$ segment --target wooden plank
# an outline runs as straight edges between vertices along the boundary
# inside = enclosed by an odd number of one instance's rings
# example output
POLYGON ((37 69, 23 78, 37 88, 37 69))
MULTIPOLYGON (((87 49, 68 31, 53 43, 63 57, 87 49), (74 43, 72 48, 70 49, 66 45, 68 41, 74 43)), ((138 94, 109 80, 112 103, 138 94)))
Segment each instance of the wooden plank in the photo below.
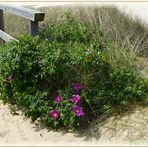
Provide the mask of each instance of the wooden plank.
POLYGON ((26 8, 18 6, 6 5, 0 5, 0 9, 4 11, 6 11, 14 14, 28 19, 32 21, 43 21, 44 19, 45 14, 44 13, 39 11, 26 8))
POLYGON ((29 21, 29 34, 32 36, 36 36, 38 33, 38 22, 33 21, 29 21))
POLYGON ((10 42, 11 40, 15 40, 18 41, 16 39, 4 32, 5 31, 0 30, 0 38, 1 38, 6 42, 10 42))

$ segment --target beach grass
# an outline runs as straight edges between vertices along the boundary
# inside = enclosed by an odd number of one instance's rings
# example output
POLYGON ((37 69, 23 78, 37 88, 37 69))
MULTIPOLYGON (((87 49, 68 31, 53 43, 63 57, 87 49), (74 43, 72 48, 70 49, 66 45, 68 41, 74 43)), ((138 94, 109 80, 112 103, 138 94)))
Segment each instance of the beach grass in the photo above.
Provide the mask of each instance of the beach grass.
MULTIPOLYGON (((95 22, 105 35, 107 37, 116 42, 115 47, 112 49, 107 49, 110 53, 110 62, 114 66, 119 66, 126 65, 127 67, 131 67, 131 68, 137 65, 139 71, 146 76, 148 75, 147 70, 147 64, 145 68, 143 66, 148 60, 147 55, 148 57, 148 25, 142 22, 139 18, 134 16, 131 14, 127 14, 123 11, 121 12, 117 7, 113 6, 99 6, 101 7, 95 6, 84 6, 69 5, 67 6, 60 6, 52 7, 54 6, 48 7, 39 8, 37 9, 45 13, 45 24, 48 24, 52 22, 57 22, 61 20, 61 16, 62 16, 64 12, 68 11, 72 13, 72 14, 75 18, 76 19, 83 22, 89 26, 94 22, 95 22), (141 59, 143 60, 138 60, 141 59)), ((17 16, 7 13, 6 12, 4 16, 5 26, 5 30, 6 32, 14 37, 28 32, 29 21, 21 17, 17 16)))

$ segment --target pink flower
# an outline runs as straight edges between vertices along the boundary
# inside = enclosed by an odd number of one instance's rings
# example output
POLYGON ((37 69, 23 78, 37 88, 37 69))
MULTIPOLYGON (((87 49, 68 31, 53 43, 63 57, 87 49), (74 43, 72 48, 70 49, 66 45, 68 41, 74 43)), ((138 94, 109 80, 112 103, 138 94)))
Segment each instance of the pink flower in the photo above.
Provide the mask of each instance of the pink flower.
POLYGON ((77 104, 80 100, 80 96, 78 95, 73 95, 73 96, 71 99, 70 97, 70 101, 75 104, 77 104))
POLYGON ((81 109, 78 105, 74 105, 73 110, 74 114, 79 117, 84 115, 84 113, 82 109, 82 107, 81 109))
POLYGON ((52 119, 55 120, 58 118, 59 114, 57 111, 58 110, 51 110, 49 114, 52 119))
POLYGON ((73 81, 72 86, 73 91, 78 91, 82 89, 82 86, 79 84, 75 82, 74 83, 73 81))
POLYGON ((55 102, 59 103, 61 101, 61 97, 59 96, 58 95, 55 99, 55 102))

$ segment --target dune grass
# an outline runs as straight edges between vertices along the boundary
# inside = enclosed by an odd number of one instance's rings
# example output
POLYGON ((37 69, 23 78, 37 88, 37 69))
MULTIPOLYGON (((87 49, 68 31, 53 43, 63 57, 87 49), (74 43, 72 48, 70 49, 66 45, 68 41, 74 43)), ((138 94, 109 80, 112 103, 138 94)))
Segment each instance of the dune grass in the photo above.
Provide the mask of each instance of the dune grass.
MULTIPOLYGON (((65 6, 49 7, 39 8, 40 11, 45 12, 45 24, 47 24, 51 22, 56 22, 60 21, 61 17, 62 14, 66 11, 67 11, 71 12, 74 17, 78 20, 83 22, 89 26, 94 22, 95 22, 105 35, 105 36, 109 37, 113 42, 114 40, 114 46, 115 46, 114 50, 109 48, 107 49, 110 53, 110 62, 114 66, 120 66, 125 65, 132 68, 136 66, 137 64, 138 70, 142 71, 144 70, 140 59, 140 63, 139 61, 139 56, 142 57, 144 64, 147 60, 148 52, 148 26, 142 22, 141 21, 140 19, 132 16, 120 11, 117 7, 112 6, 104 7, 87 6, 83 5, 85 6, 65 6)), ((28 20, 22 18, 11 14, 6 13, 5 16, 5 31, 11 35, 15 37, 18 35, 25 33, 28 33, 28 20)), ((147 71, 146 74, 147 76, 147 71)))
POLYGON ((23 33, 28 33, 28 31, 29 21, 24 18, 8 13, 4 13, 4 20, 5 26, 4 24, 5 29, 5 33, 6 32, 12 36, 15 37, 18 35, 25 34, 23 33))
POLYGON ((125 48, 129 48, 128 49, 132 57, 134 55, 139 55, 139 53, 141 53, 146 56, 148 55, 147 51, 148 47, 148 26, 141 21, 138 17, 133 17, 131 13, 131 15, 127 15, 126 13, 122 12, 116 7, 112 6, 104 7, 99 7, 89 6, 89 7, 84 5, 83 7, 77 6, 71 6, 47 8, 40 8, 41 11, 45 12, 46 16, 45 20, 48 24, 52 21, 56 21, 58 22, 61 15, 62 14, 66 11, 70 11, 77 20, 82 21, 89 26, 94 22, 96 22, 96 23, 106 36, 108 36, 117 42, 118 46, 125 48))
MULTIPOLYGON (((94 22, 95 22, 105 35, 106 36, 110 38, 110 39, 115 42, 113 43, 115 47, 114 48, 110 48, 106 49, 110 52, 110 62, 114 66, 120 66, 125 65, 132 68, 136 66, 138 69, 135 70, 143 71, 148 68, 141 66, 144 64, 140 62, 139 61, 139 57, 142 57, 144 63, 146 63, 148 54, 148 26, 141 21, 138 17, 133 17, 131 13, 131 15, 127 15, 126 13, 122 12, 116 7, 112 6, 105 7, 85 6, 85 4, 82 8, 82 6, 62 6, 47 8, 48 7, 38 9, 46 13, 45 22, 45 23, 49 23, 53 21, 58 23, 60 20, 61 15, 66 11, 70 11, 74 17, 78 20, 83 22, 89 26, 94 22)), ((145 75, 146 77, 147 73, 148 72, 144 71, 145 75)))

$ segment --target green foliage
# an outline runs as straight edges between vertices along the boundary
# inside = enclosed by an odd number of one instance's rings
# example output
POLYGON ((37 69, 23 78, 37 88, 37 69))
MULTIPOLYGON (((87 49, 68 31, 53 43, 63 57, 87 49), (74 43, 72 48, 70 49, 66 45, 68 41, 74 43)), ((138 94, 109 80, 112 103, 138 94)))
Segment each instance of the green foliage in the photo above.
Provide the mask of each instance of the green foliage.
POLYGON ((140 77, 131 69, 120 67, 113 68, 109 62, 109 56, 105 46, 111 46, 110 41, 104 37, 100 30, 99 31, 93 23, 91 28, 86 27, 83 23, 78 22, 67 13, 63 20, 58 24, 52 24, 42 29, 40 33, 40 37, 31 37, 27 35, 18 38, 19 42, 14 41, 0 47, 0 92, 2 93, 1 97, 4 102, 8 102, 15 104, 23 108, 25 116, 31 117, 33 121, 38 119, 48 126, 55 128, 62 126, 73 129, 84 123, 90 122, 92 117, 98 115, 103 112, 116 112, 126 106, 128 107, 130 103, 137 101, 142 101, 146 98, 148 89, 148 85, 147 81, 140 77), (74 103, 69 100, 74 95, 80 95, 80 105, 84 111, 84 116, 78 116, 73 112, 74 103), (71 86, 71 82, 77 82, 84 88, 80 91, 74 92, 71 86), (58 111, 58 117, 54 121, 50 114, 54 110, 58 111), (62 97, 60 101, 56 103, 55 98, 58 96, 62 97), (106 45, 99 45, 101 41, 106 45))

